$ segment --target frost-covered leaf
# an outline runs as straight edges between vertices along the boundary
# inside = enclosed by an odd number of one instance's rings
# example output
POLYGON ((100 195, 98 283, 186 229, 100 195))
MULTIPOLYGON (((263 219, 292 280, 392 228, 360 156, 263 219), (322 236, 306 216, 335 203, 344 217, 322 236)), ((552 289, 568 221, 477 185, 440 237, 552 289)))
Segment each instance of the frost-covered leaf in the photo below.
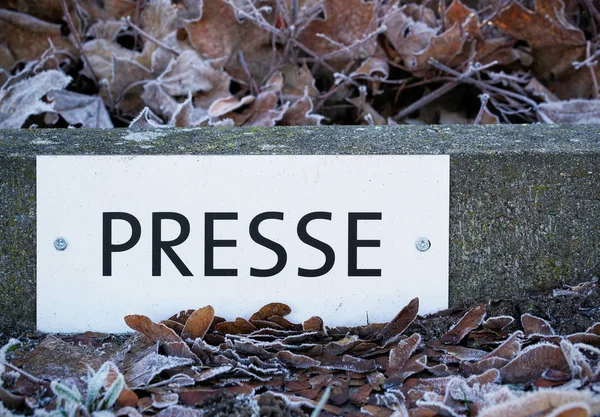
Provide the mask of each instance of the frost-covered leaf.
POLYGON ((344 67, 350 62, 367 58, 373 54, 376 48, 377 12, 377 3, 360 0, 329 0, 322 3, 324 19, 315 19, 300 33, 299 40, 322 59, 332 63, 336 69, 344 67))
POLYGON ((419 298, 414 298, 378 333, 377 337, 382 340, 386 341, 399 335, 416 319, 419 307, 419 298))
POLYGON ((250 320, 263 320, 275 315, 283 317, 289 315, 291 312, 291 308, 287 305, 283 303, 269 303, 261 308, 250 317, 250 320))
POLYGON ((71 41, 66 37, 62 35, 60 24, 50 23, 27 14, 4 9, 0 9, 0 39, 7 45, 15 61, 33 61, 39 59, 45 50, 50 46, 49 41, 58 49, 66 51, 73 56, 78 56, 77 50, 71 41))
POLYGON ((54 111, 59 114, 71 125, 79 125, 85 128, 114 128, 113 124, 101 98, 97 96, 91 96, 64 90, 52 91, 47 94, 48 98, 52 100, 54 104, 54 111))
POLYGON ((545 370, 550 369, 564 371, 570 371, 569 365, 560 347, 546 343, 540 343, 529 347, 523 350, 520 355, 515 358, 500 370, 503 381, 507 383, 524 383, 531 382, 542 375, 545 370))
POLYGON ((60 71, 54 70, 48 70, 40 73, 28 79, 20 81, 5 88, 0 89, 0 128, 18 128, 22 127, 28 117, 31 115, 54 111, 54 105, 41 100, 45 95, 51 91, 62 90, 71 82, 71 78, 60 71))
POLYGON ((521 322, 524 329, 526 335, 530 336, 533 335, 554 336, 555 333, 550 324, 545 320, 527 313, 526 313, 521 316, 521 322))
POLYGON ((147 386, 154 377, 164 371, 167 370, 187 365, 191 365, 193 362, 191 359, 165 356, 152 352, 131 365, 131 368, 125 370, 125 378, 128 386, 132 387, 134 389, 141 387, 147 386))
POLYGON ((51 381, 51 388, 54 394, 60 398, 69 402, 78 404, 83 402, 83 397, 76 388, 72 388, 68 386, 57 381, 51 381))
POLYGON ((457 344, 472 330, 476 329, 483 321, 486 311, 485 305, 482 304, 468 311, 448 332, 444 334, 440 340, 443 343, 457 344))
MULTIPOLYGON (((228 73, 239 79, 247 79, 247 74, 240 62, 240 54, 242 55, 252 76, 261 81, 267 77, 273 57, 273 49, 270 41, 271 37, 268 31, 260 27, 249 18, 239 19, 230 4, 223 0, 204 0, 197 3, 199 12, 198 17, 192 20, 182 20, 189 41, 193 48, 202 56, 209 59, 222 59, 225 63, 225 67, 228 73)), ((256 19, 264 19, 269 22, 274 22, 274 13, 257 12, 256 19)))
POLYGON ((575 99, 575 100, 551 102, 547 103, 543 103, 538 106, 537 112, 541 120, 546 123, 573 124, 587 124, 600 123, 600 100, 589 100, 575 99))
POLYGON ((535 10, 526 9, 520 2, 512 2, 497 14, 493 20, 494 24, 504 31, 519 40, 527 42, 533 48, 534 70, 544 78, 562 76, 565 72, 573 70, 570 63, 578 60, 585 54, 585 37, 584 32, 569 22, 565 12, 564 3, 560 0, 535 0, 535 10))
POLYGON ((162 324, 152 322, 148 317, 141 315, 130 315, 125 317, 126 324, 131 328, 143 334, 150 339, 161 344, 161 345, 169 355, 197 360, 197 357, 193 354, 185 343, 173 330, 162 324))

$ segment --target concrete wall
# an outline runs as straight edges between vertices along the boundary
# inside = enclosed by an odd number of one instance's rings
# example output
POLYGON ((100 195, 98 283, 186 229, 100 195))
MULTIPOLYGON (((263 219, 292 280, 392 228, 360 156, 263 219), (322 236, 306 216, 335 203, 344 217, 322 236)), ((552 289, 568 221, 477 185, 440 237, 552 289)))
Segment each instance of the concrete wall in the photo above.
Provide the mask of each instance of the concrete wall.
POLYGON ((451 154, 450 240, 450 304, 457 304, 522 295, 589 278, 600 270, 600 126, 515 125, 510 126, 345 127, 246 129, 228 128, 137 131, 123 130, 39 130, 0 131, 0 332, 6 337, 35 328, 36 259, 35 246, 36 219, 35 214, 35 156, 47 154, 339 154, 451 154))

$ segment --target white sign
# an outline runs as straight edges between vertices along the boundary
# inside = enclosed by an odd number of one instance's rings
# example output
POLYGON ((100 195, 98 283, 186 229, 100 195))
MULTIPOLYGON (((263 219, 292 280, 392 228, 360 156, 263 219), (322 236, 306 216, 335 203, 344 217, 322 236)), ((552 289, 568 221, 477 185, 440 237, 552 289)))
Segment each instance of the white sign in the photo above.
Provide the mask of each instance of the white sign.
POLYGON ((448 307, 449 156, 379 156, 39 156, 37 162, 37 329, 50 332, 129 331, 122 318, 129 314, 145 314, 157 322, 183 309, 194 309, 211 304, 219 315, 231 320, 238 316, 247 318, 267 302, 284 302, 293 309, 289 319, 299 323, 316 314, 322 317, 326 325, 357 325, 390 320, 411 298, 419 296, 422 314, 448 307))

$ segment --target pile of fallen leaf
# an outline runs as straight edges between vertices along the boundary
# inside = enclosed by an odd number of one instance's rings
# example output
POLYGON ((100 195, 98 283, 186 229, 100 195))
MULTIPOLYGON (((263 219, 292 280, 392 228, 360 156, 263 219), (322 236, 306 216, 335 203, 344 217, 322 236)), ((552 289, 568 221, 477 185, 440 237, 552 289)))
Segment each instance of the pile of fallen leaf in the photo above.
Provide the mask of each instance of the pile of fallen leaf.
POLYGON ((455 308, 424 317, 418 316, 419 301, 415 298, 389 322, 355 327, 326 327, 319 317, 311 317, 300 325, 285 319, 292 309, 283 303, 269 303, 247 319, 238 318, 231 322, 217 316, 211 306, 181 312, 157 324, 143 315, 128 315, 124 320, 137 333, 129 337, 88 332, 83 334, 26 338, 12 351, 0 350, 0 412, 37 413, 50 412, 58 406, 55 380, 82 393, 92 390, 89 367, 95 370, 108 360, 113 382, 122 371, 124 384, 112 411, 102 411, 119 416, 278 416, 331 415, 387 417, 391 416, 578 417, 600 415, 600 330, 597 282, 592 281, 566 290, 557 290, 550 296, 525 298, 518 309, 542 310, 552 317, 560 310, 567 327, 580 323, 593 323, 586 331, 559 336, 549 321, 529 313, 520 314, 520 322, 509 315, 486 315, 491 311, 503 311, 496 303, 481 304, 465 311, 455 308), (573 313, 565 316, 563 308, 573 308, 573 313))
POLYGON ((41 127, 157 127, 312 125, 326 124, 521 123, 525 122, 572 123, 599 122, 598 73, 600 13, 595 0, 526 0, 397 2, 381 0, 0 0, 0 128, 41 127))

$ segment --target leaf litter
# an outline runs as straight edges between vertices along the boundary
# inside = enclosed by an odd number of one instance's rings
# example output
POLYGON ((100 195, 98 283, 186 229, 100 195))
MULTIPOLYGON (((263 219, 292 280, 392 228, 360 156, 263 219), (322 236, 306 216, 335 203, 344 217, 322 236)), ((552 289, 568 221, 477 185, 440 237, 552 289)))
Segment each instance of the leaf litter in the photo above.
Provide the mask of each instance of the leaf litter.
POLYGON ((397 124, 597 123, 600 114, 598 74, 600 12, 596 3, 589 0, 520 0, 489 4, 458 0, 441 3, 420 1, 408 3, 384 0, 62 0, 56 1, 10 0, 0 4, 0 127, 116 127, 285 126, 336 124, 392 125, 397 124))
POLYGON ((111 335, 89 332, 77 335, 25 335, 0 349, 0 400, 4 411, 20 414, 51 412, 57 405, 56 396, 78 391, 71 400, 86 404, 88 392, 97 392, 100 383, 89 370, 103 369, 105 391, 122 375, 123 385, 108 412, 127 416, 152 415, 176 416, 185 415, 263 415, 302 416, 314 413, 322 415, 373 416, 594 416, 600 412, 600 311, 591 314, 585 303, 600 303, 596 280, 582 284, 586 290, 540 295, 521 300, 500 300, 465 308, 454 308, 423 317, 418 315, 418 298, 399 309, 399 313, 387 323, 374 323, 353 327, 329 327, 316 315, 299 324, 285 320, 292 308, 284 303, 268 303, 250 317, 228 321, 215 315, 212 306, 178 312, 159 324, 142 315, 128 315, 124 320, 136 332, 132 335, 111 335), (65 392, 47 389, 60 383, 65 392))

